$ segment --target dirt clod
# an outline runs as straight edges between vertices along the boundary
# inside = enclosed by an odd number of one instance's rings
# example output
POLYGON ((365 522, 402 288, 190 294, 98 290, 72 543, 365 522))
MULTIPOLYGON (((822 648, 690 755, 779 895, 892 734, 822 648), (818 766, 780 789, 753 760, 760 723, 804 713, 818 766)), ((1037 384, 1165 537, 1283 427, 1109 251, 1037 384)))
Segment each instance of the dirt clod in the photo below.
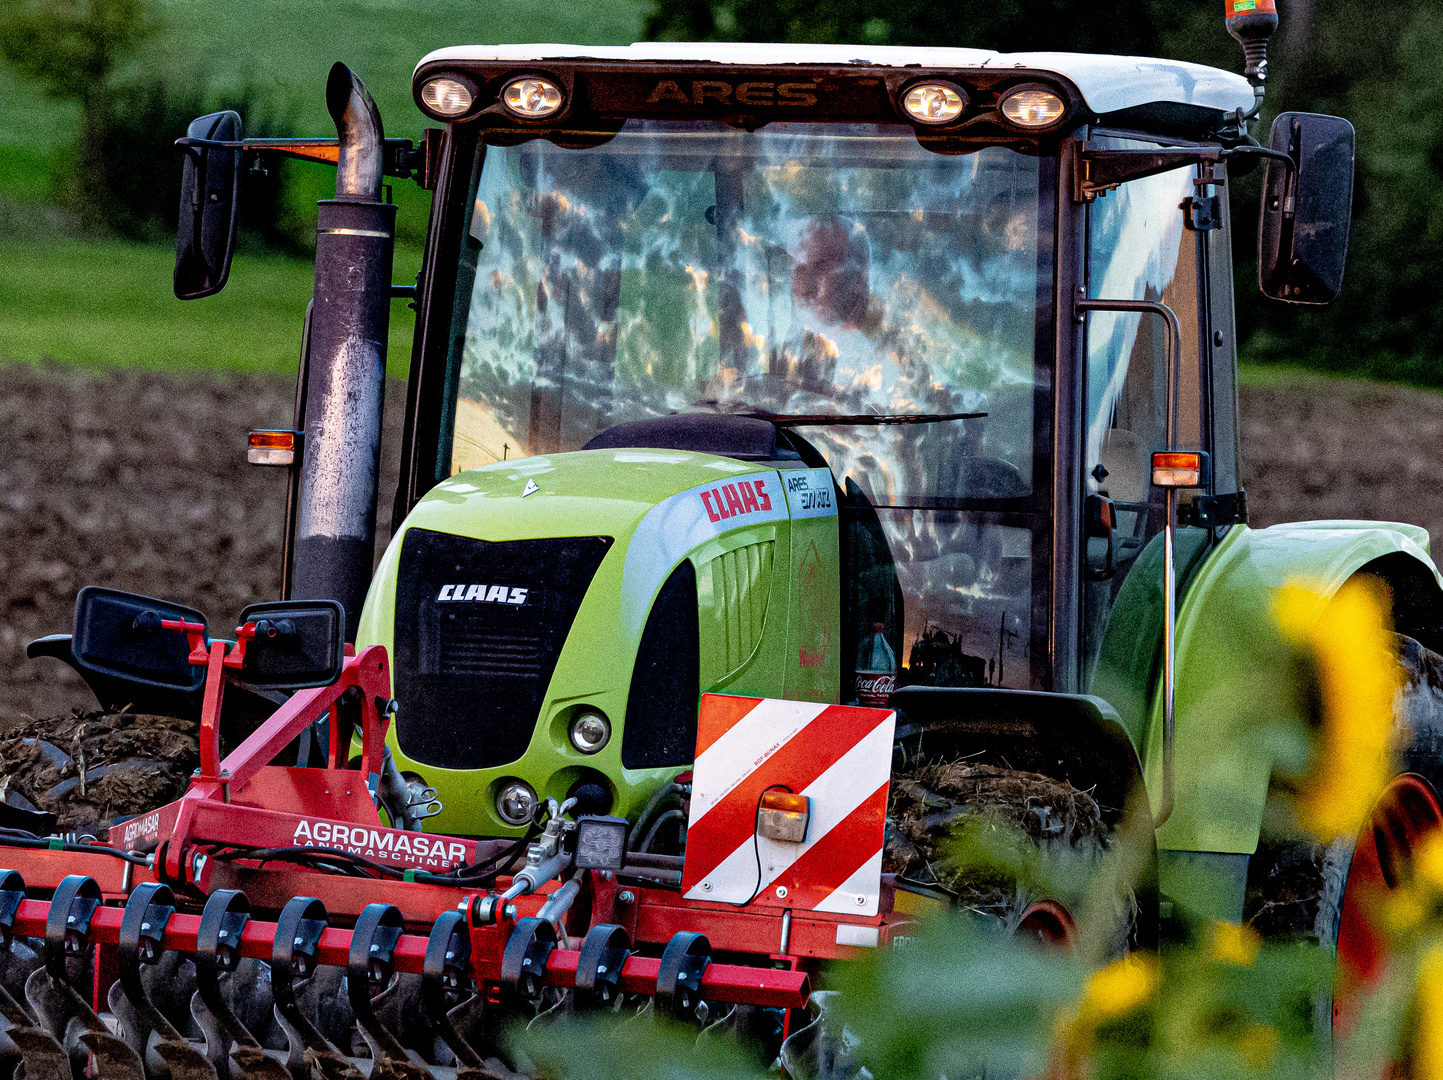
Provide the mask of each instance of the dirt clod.
POLYGON ((180 796, 192 771, 199 764, 197 722, 147 714, 74 711, 64 716, 41 719, 20 718, 0 728, 0 798, 24 809, 32 808, 56 814, 61 832, 101 835, 118 819, 151 810, 180 796))

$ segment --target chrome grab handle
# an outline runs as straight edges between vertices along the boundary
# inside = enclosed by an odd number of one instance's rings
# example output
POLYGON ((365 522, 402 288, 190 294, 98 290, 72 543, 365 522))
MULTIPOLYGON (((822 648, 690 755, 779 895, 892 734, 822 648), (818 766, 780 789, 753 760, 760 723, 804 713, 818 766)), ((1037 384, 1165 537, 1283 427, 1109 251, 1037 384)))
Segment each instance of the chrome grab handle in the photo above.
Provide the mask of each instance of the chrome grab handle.
MULTIPOLYGON (((1170 818, 1174 805, 1173 756, 1175 721, 1175 655, 1176 579, 1174 548, 1175 489, 1165 487, 1164 556, 1163 700, 1164 722, 1161 805, 1154 819, 1154 828, 1160 827, 1170 818)), ((1155 301, 1092 299, 1080 295, 1074 302, 1075 318, 1082 323, 1089 311, 1153 314, 1162 318, 1167 329, 1168 353, 1165 386, 1168 407, 1165 417, 1165 449, 1176 450, 1175 436, 1179 404, 1179 388, 1181 373, 1181 326, 1176 312, 1166 305, 1155 301)))

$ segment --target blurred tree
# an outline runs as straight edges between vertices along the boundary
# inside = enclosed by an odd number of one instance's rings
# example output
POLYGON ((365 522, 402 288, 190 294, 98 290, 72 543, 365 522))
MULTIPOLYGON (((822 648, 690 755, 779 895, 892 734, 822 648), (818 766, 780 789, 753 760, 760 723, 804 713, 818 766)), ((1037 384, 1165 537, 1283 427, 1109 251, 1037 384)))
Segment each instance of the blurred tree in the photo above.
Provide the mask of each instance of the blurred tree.
POLYGON ((1338 113, 1353 120, 1358 136, 1353 228, 1343 294, 1330 310, 1282 308, 1257 302, 1254 278, 1239 312, 1254 331, 1247 350, 1253 358, 1435 385, 1443 384, 1443 367, 1436 358, 1443 352, 1443 226, 1432 204, 1443 182, 1443 28, 1432 5, 1414 2, 1379 8, 1362 21, 1342 0, 1313 0, 1307 39, 1296 26, 1283 25, 1277 86, 1270 87, 1269 113, 1290 109, 1338 113))
POLYGON ((968 0, 962 3, 940 4, 926 0, 840 0, 822 4, 809 0, 659 0, 647 22, 648 37, 677 40, 791 41, 979 47, 1012 51, 1025 49, 1123 53, 1156 52, 1164 18, 1174 5, 1158 0, 1119 0, 1102 4, 1063 0, 968 0))
MULTIPOLYGON (((101 194, 108 190, 105 158, 102 149, 115 67, 153 30, 141 0, 8 0, 0 12, 0 54, 26 76, 40 83, 51 97, 78 101, 81 109, 81 127, 72 177, 77 194, 101 194)), ((86 225, 94 226, 104 221, 106 209, 102 201, 82 196, 75 205, 86 225)))
MULTIPOLYGON (((79 102, 82 117, 75 150, 57 169, 56 192, 87 232, 111 232, 133 238, 159 241, 173 236, 178 209, 181 169, 173 144, 194 117, 216 108, 234 108, 246 121, 246 134, 285 137, 293 134, 288 118, 269 115, 248 89, 219 102, 208 102, 205 91, 171 73, 159 76, 136 70, 125 62, 158 26, 145 0, 5 0, 0 6, 0 56, 54 97, 79 102)), ((283 196, 284 166, 265 173, 246 173, 241 226, 252 243, 294 252, 306 246, 308 232, 283 196)))

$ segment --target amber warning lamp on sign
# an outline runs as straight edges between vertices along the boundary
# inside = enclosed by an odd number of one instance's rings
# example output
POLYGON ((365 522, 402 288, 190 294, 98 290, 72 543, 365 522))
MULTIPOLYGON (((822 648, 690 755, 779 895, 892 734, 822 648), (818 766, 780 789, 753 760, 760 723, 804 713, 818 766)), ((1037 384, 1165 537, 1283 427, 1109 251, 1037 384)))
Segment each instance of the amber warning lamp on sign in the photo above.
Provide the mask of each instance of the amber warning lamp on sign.
POLYGON ((807 796, 795 794, 785 790, 769 790, 760 795, 757 824, 758 835, 764 838, 784 842, 801 843, 805 840, 810 814, 810 800, 807 796))

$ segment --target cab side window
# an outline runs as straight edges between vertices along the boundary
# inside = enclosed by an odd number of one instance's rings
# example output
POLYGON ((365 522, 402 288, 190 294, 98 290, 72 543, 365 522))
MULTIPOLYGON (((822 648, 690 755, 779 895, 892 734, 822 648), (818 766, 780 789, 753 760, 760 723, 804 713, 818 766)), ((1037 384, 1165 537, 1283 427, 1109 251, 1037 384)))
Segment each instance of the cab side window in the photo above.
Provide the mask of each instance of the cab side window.
MULTIPOLYGON (((1107 693, 1120 710, 1144 705, 1150 683, 1161 620, 1161 534, 1165 514, 1163 492, 1150 486, 1151 452, 1166 448, 1168 333, 1163 319, 1153 314, 1092 312, 1087 325, 1084 432, 1084 496, 1111 499, 1116 512, 1110 566, 1105 538, 1088 538, 1083 583, 1083 686, 1091 693, 1107 693)), ((1185 168, 1129 182, 1090 205, 1088 213, 1088 295, 1094 298, 1154 301, 1173 309, 1181 324, 1181 366, 1174 443, 1177 449, 1207 449, 1203 336, 1207 328, 1198 323, 1205 295, 1199 235, 1184 228, 1183 200, 1192 193, 1193 168, 1185 168)), ((1201 529, 1185 529, 1178 532, 1179 569, 1201 552, 1208 535, 1201 529)), ((1141 145, 1109 139, 1120 148, 1141 145)))

